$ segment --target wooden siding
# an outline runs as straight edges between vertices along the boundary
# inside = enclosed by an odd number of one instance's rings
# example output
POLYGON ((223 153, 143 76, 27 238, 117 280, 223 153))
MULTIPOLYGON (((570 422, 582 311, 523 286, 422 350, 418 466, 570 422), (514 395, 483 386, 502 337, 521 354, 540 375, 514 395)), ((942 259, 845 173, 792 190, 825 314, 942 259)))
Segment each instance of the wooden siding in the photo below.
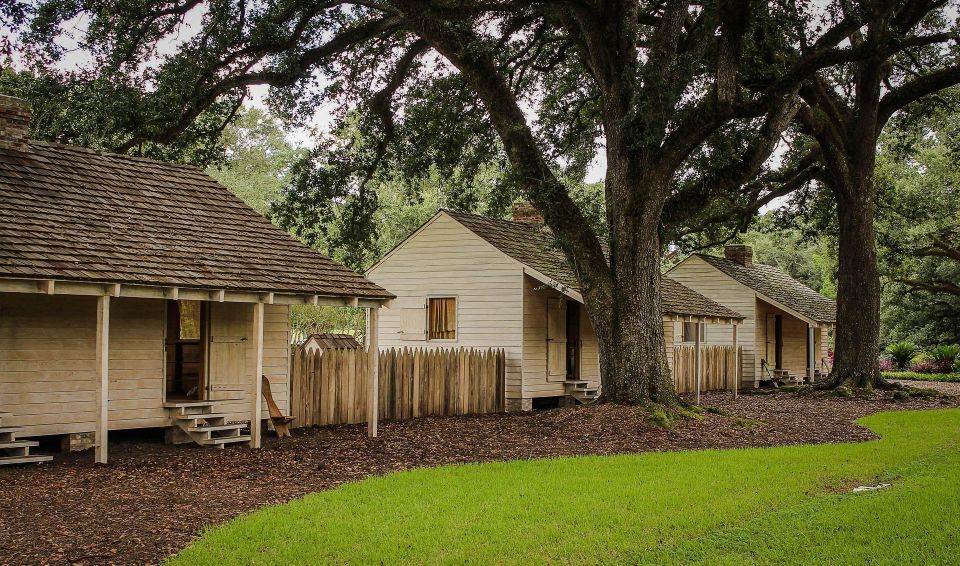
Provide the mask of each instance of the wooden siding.
MULTIPOLYGON (((547 381, 547 320, 548 300, 553 299, 565 299, 564 295, 530 276, 524 276, 523 305, 523 398, 530 398, 560 396, 567 394, 563 381, 547 381)), ((589 381, 592 388, 599 387, 600 379, 598 340, 587 315, 585 307, 581 306, 580 311, 581 346, 581 379, 589 381)))
MULTIPOLYGON (((289 305, 265 305, 264 334, 264 350, 263 371, 270 382, 272 395, 283 413, 289 405, 289 362, 290 350, 289 305)), ((245 378, 234 382, 244 386, 236 391, 231 391, 227 399, 219 400, 215 399, 217 412, 227 414, 227 421, 245 421, 250 419, 251 410, 250 401, 255 377, 256 363, 252 337, 253 329, 253 305, 246 303, 215 303, 211 309, 211 328, 217 325, 218 310, 225 316, 229 316, 226 310, 239 312, 230 313, 245 320, 242 347, 245 357, 245 378)), ((262 406, 264 416, 269 413, 264 400, 262 406)), ((214 374, 217 368, 211 367, 209 373, 214 374)))
MULTIPOLYGON (((671 278, 713 300, 740 313, 745 318, 738 331, 738 342, 743 348, 741 381, 749 383, 755 382, 759 374, 759 361, 762 354, 762 343, 756 341, 757 326, 756 321, 756 293, 728 277, 696 256, 691 256, 683 261, 667 274, 671 278)), ((732 345, 732 330, 729 325, 716 325, 708 324, 705 333, 705 343, 717 345, 732 345)))
MULTIPOLYGON (((757 298, 757 320, 766 322, 757 325, 757 343, 761 345, 760 352, 760 357, 766 360, 772 370, 775 366, 775 349, 774 318, 777 314, 782 316, 782 337, 783 341, 782 358, 782 369, 787 370, 792 376, 807 377, 807 352, 808 328, 807 323, 757 298)), ((819 368, 820 355, 815 354, 815 361, 819 368)), ((817 334, 815 331, 815 343, 817 334)))
MULTIPOLYGON (((0 293, 0 411, 15 414, 8 422, 14 426, 25 426, 23 437, 94 431, 96 418, 95 341, 96 297, 0 293)), ((111 429, 120 429, 167 426, 169 420, 162 406, 164 393, 164 300, 113 298, 111 302, 110 333, 110 390, 109 425, 111 429)), ((270 378, 275 399, 284 410, 288 404, 289 309, 287 305, 266 305, 264 373, 270 378)), ((237 420, 249 420, 249 405, 230 404, 230 414, 237 420)), ((249 379, 253 378, 252 348, 247 348, 249 379)), ((250 305, 223 302, 231 307, 251 310, 250 305)))
POLYGON ((523 315, 522 291, 523 275, 520 265, 446 215, 441 213, 368 272, 368 278, 398 296, 390 309, 381 309, 379 343, 381 347, 470 348, 502 348, 506 355, 506 399, 521 398, 522 321, 523 315), (407 300, 417 301, 432 296, 457 297, 457 339, 433 341, 404 339, 400 331, 401 308, 407 300))

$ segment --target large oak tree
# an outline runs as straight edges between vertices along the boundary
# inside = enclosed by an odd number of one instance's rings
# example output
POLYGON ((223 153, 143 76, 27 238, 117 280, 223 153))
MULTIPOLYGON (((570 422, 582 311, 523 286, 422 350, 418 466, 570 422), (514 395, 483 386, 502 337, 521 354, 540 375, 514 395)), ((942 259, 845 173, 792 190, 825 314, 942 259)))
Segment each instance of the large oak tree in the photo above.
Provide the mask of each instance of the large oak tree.
POLYGON ((503 158, 510 185, 538 208, 579 277, 588 313, 599 338, 604 400, 619 402, 676 401, 665 358, 659 294, 661 253, 666 243, 719 199, 750 211, 772 198, 767 183, 747 183, 757 177, 798 187, 813 177, 814 167, 768 171, 769 158, 799 108, 798 88, 817 71, 864 58, 874 45, 845 42, 864 24, 858 15, 848 16, 835 4, 780 1, 582 0, 509 1, 491 0, 198 0, 76 1, 42 0, 27 17, 21 44, 30 60, 42 67, 63 56, 63 31, 83 21, 78 45, 93 56, 83 78, 142 90, 149 117, 128 130, 116 150, 175 139, 212 105, 244 96, 250 86, 270 85, 272 104, 289 118, 303 118, 323 104, 334 105, 340 131, 350 125, 365 134, 355 138, 319 139, 314 163, 300 172, 301 185, 292 190, 312 207, 321 198, 350 198, 358 203, 357 215, 368 215, 375 204, 367 184, 383 167, 398 166, 415 174, 417 163, 458 161, 466 172, 470 164, 503 158), (605 182, 606 233, 597 233, 570 196, 568 178, 580 179, 598 144, 601 139, 607 166, 605 182))
MULTIPOLYGON (((881 289, 875 230, 877 195, 874 178, 879 137, 890 118, 904 107, 960 82, 960 58, 957 50, 956 3, 937 0, 913 1, 882 1, 842 4, 844 18, 858 19, 861 24, 847 37, 851 45, 867 49, 870 55, 860 60, 819 71, 799 90, 804 102, 798 116, 804 130, 814 141, 811 155, 816 155, 823 166, 816 178, 832 192, 836 204, 839 250, 835 363, 828 386, 872 387, 882 385, 877 359, 879 348, 881 289)), ((949 250, 932 244, 928 253, 942 254, 949 250)))

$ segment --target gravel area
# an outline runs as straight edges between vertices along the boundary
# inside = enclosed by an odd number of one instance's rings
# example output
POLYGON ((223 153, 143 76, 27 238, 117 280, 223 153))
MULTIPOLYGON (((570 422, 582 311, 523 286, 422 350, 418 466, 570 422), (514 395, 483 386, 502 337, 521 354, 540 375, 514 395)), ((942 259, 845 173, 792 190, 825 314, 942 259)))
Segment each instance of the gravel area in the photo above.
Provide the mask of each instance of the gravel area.
POLYGON ((111 441, 109 466, 93 465, 91 452, 58 456, 53 463, 36 467, 0 467, 0 483, 4 496, 0 511, 0 564, 156 564, 191 542, 205 526, 220 523, 245 512, 372 475, 412 468, 452 463, 593 454, 778 445, 871 439, 874 435, 851 421, 880 410, 937 408, 960 405, 960 398, 913 399, 896 403, 886 395, 850 398, 781 392, 774 394, 747 394, 735 400, 727 393, 704 394, 703 405, 721 408, 723 414, 706 412, 703 420, 681 420, 671 430, 646 425, 647 412, 643 408, 606 405, 561 409, 523 414, 433 418, 383 423, 379 439, 367 439, 363 425, 296 430, 292 439, 267 438, 260 452, 239 447, 216 451, 195 446, 168 446, 141 438, 111 441))

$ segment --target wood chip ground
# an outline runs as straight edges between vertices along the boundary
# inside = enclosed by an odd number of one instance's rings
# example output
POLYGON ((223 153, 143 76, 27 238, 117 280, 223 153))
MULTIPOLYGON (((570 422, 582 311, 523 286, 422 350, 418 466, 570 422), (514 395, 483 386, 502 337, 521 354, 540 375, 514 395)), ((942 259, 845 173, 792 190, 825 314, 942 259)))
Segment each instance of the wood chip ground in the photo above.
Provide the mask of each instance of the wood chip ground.
POLYGON ((707 413, 704 420, 683 420, 670 430, 645 425, 646 412, 642 408, 605 405, 520 414, 430 418, 382 424, 380 438, 368 439, 362 424, 295 431, 292 439, 268 438, 260 452, 241 447, 219 451, 192 446, 166 446, 158 441, 118 440, 111 443, 109 466, 94 466, 90 452, 58 456, 54 463, 45 466, 0 469, 0 485, 4 495, 0 511, 0 564, 156 564, 189 544, 203 528, 256 509, 372 475, 425 466, 465 462, 707 448, 723 448, 866 440, 874 434, 852 423, 856 418, 882 410, 939 408, 960 405, 958 398, 916 399, 898 403, 885 396, 847 399, 786 393, 742 395, 736 402, 728 393, 705 394, 703 405, 719 407, 733 416, 707 413), (737 418, 758 421, 759 425, 745 426, 737 418))

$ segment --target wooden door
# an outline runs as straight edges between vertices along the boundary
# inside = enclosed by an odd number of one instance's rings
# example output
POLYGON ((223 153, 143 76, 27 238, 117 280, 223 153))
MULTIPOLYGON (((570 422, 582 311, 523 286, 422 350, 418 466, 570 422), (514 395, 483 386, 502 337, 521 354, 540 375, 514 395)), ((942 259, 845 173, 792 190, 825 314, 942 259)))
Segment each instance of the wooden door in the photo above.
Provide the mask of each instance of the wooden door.
POLYGON ((562 381, 566 380, 567 367, 566 302, 562 299, 554 298, 547 300, 547 381, 562 381))
POLYGON ((209 366, 208 377, 208 399, 215 400, 243 399, 250 388, 250 380, 247 363, 247 346, 250 341, 250 328, 252 321, 251 305, 240 303, 210 303, 210 325, 208 353, 209 366))

